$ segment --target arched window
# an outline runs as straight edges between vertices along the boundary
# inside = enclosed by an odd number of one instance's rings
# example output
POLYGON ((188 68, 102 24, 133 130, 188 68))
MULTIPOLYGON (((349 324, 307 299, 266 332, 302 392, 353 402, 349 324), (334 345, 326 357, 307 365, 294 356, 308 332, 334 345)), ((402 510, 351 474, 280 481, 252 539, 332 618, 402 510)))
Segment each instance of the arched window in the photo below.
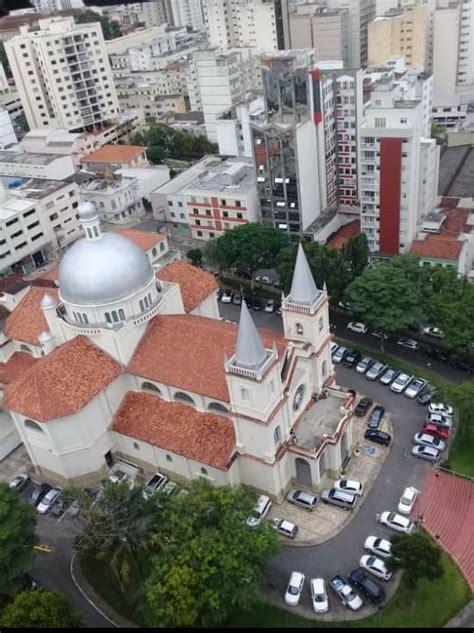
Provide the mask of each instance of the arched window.
POLYGON ((31 350, 29 346, 22 344, 20 346, 20 350, 22 351, 31 352, 31 350))
POLYGON ((319 319, 319 331, 322 331, 324 326, 324 319, 322 315, 319 319))
POLYGON ((166 456, 166 460, 170 462, 172 462, 172 458, 168 453, 166 456))
POLYGON ((112 311, 112 319, 114 323, 118 322, 118 316, 116 311, 112 311))
POLYGON ((160 251, 164 252, 163 251, 165 250, 165 246, 164 242, 161 242, 160 245, 160 251))
POLYGON ((274 440, 275 446, 279 446, 281 444, 282 440, 281 435, 281 431, 280 426, 277 426, 274 433, 274 440))
POLYGON ((87 228, 87 234, 89 238, 92 238, 93 237, 92 230, 89 228, 87 228))
POLYGON ((110 324, 112 322, 111 319, 110 313, 106 312, 108 313, 105 313, 105 316, 106 322, 110 324))
POLYGON ((157 386, 150 382, 143 382, 140 388, 144 391, 148 391, 156 394, 161 395, 161 391, 157 386))
POLYGON ((137 442, 133 442, 133 446, 135 450, 140 450, 140 448, 137 442))
POLYGON ((144 311, 144 307, 143 300, 140 299, 139 302, 139 308, 142 313, 144 311))
POLYGON ((24 423, 27 428, 34 430, 38 432, 44 433, 44 432, 40 425, 32 420, 28 419, 25 419, 24 423))
POLYGON ((99 234, 97 226, 94 226, 93 228, 94 236, 97 237, 99 236, 99 234))
POLYGON ((81 323, 83 323, 83 318, 81 313, 78 313, 78 319, 79 323, 83 324, 81 323))
POLYGON ((242 388, 240 393, 242 401, 249 401, 250 399, 250 391, 246 388, 242 388))
POLYGON ((148 295, 149 306, 153 305, 152 304, 152 297, 150 292, 148 295))
POLYGON ((195 403, 193 399, 187 394, 183 392, 176 392, 174 395, 174 401, 179 402, 183 402, 189 404, 195 405, 195 403))
POLYGON ((322 373, 324 379, 327 375, 327 362, 325 359, 322 364, 322 373))
POLYGON ((119 319, 120 320, 122 321, 125 320, 125 313, 123 309, 119 309, 118 311, 119 319))
POLYGON ((303 325, 300 323, 296 323, 296 332, 298 335, 302 335, 304 331, 303 325))
POLYGON ((201 474, 204 476, 208 476, 208 472, 206 468, 202 467, 201 468, 201 474))
POLYGON ((211 411, 215 411, 221 413, 226 413, 228 412, 228 408, 220 403, 216 402, 211 402, 208 406, 208 410, 211 411))
POLYGON ((157 254, 157 250, 156 247, 153 247, 152 251, 152 255, 154 258, 157 254))
POLYGON ((88 324, 89 323, 88 319, 87 314, 83 313, 82 317, 83 319, 84 324, 88 324))
POLYGON ((143 302, 146 310, 148 307, 148 298, 146 295, 143 300, 143 302))

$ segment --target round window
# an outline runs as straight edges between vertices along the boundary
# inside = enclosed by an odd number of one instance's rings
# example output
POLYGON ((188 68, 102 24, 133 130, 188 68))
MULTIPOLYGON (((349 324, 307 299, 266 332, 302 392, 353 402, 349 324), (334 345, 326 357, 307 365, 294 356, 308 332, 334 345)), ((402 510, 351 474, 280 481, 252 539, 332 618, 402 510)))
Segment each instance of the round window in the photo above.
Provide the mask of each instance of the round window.
POLYGON ((293 403, 293 408, 296 412, 301 406, 305 395, 306 389, 305 385, 301 384, 297 389, 294 396, 293 403))

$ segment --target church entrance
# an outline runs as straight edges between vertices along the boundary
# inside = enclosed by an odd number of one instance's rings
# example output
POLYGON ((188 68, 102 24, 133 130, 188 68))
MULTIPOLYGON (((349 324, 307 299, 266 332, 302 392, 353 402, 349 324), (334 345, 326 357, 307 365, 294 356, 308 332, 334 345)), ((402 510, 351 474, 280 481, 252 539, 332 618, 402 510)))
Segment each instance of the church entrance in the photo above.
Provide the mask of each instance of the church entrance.
POLYGON ((312 483, 311 466, 305 459, 300 458, 296 458, 295 462, 296 470, 296 478, 298 483, 302 485, 311 487, 312 483))

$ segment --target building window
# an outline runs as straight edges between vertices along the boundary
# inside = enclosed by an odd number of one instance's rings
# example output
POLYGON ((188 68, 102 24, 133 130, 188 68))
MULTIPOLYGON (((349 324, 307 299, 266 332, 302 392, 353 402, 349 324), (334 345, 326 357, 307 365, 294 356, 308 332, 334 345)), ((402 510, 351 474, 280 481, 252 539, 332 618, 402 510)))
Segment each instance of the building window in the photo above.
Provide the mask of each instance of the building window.
POLYGON ((140 448, 137 442, 133 442, 133 448, 136 450, 140 450, 140 448))
POLYGON ((123 309, 119 309, 118 311, 119 319, 120 320, 122 321, 125 320, 125 313, 123 309))
POLYGON ((105 318, 107 323, 112 323, 111 317, 109 312, 105 313, 105 318))
POLYGON ((172 462, 172 457, 168 454, 166 454, 166 461, 171 462, 172 462))
POLYGON ((202 467, 201 468, 201 474, 204 476, 208 476, 208 472, 206 468, 202 467))
POLYGON ((324 324, 324 319, 322 315, 319 319, 319 331, 321 332, 323 330, 324 324))
POLYGON ((280 445, 282 441, 281 436, 281 431, 280 426, 277 426, 274 433, 274 440, 275 446, 279 446, 280 445))
POLYGON ((44 433, 43 429, 41 428, 39 424, 30 419, 26 419, 24 422, 25 426, 26 427, 35 431, 39 432, 44 433))
POLYGON ((193 399, 187 394, 183 392, 176 392, 174 395, 174 401, 177 402, 181 402, 194 405, 195 407, 195 403, 193 399))
POLYGON ((303 325, 300 323, 296 323, 296 332, 298 335, 302 335, 304 331, 303 325))
POLYGON ((82 316, 83 322, 84 324, 88 324, 89 323, 88 319, 87 314, 83 313, 82 316))
POLYGON ((242 388, 240 393, 242 401, 249 401, 250 399, 250 391, 246 388, 242 388))

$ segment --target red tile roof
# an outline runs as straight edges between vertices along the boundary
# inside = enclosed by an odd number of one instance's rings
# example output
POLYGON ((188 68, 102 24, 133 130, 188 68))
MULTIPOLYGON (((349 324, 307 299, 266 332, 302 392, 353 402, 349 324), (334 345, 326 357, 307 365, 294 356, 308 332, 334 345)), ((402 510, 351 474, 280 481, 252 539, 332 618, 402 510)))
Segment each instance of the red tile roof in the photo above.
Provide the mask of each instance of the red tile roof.
MULTIPOLYGON (((136 375, 224 401, 229 401, 229 396, 224 368, 225 355, 231 356, 235 353, 237 334, 237 324, 226 323, 222 321, 188 314, 189 315, 159 315, 150 322, 127 370, 136 375)), ((281 355, 287 344, 283 336, 276 332, 268 330, 260 330, 265 346, 271 349, 274 340, 281 355)))
POLYGON ((184 308, 186 312, 190 312, 203 302, 218 286, 213 275, 197 267, 182 261, 176 260, 167 265, 158 271, 157 275, 160 280, 178 283, 180 287, 184 308))
POLYGON ((19 375, 23 374, 35 364, 39 359, 36 358, 27 353, 21 352, 15 352, 8 361, 0 364, 0 383, 7 384, 15 380, 19 375))
POLYGON ((96 162, 111 163, 127 163, 134 159, 144 152, 146 148, 142 146, 106 144, 81 159, 82 163, 96 162))
POLYGON ((107 354, 98 348, 85 337, 78 336, 58 348, 47 356, 40 359, 28 370, 6 386, 4 393, 4 407, 36 420, 44 422, 71 415, 81 410, 102 390, 122 373, 122 367, 107 354))
POLYGON ((220 469, 227 468, 235 452, 235 437, 232 422, 226 417, 207 412, 200 412, 187 405, 167 402, 154 395, 143 393, 128 392, 116 414, 111 428, 118 433, 134 438, 220 469))
POLYGON ((330 237, 326 244, 327 247, 333 248, 337 250, 342 250, 345 245, 350 238, 360 234, 360 220, 353 220, 343 226, 330 237))
POLYGON ((430 236, 422 240, 413 241, 412 245, 409 252, 414 255, 422 257, 453 260, 458 260, 459 256, 464 245, 464 242, 453 239, 436 239, 436 236, 430 236))
POLYGON ((5 333, 9 338, 38 346, 38 336, 43 332, 49 329, 41 307, 41 302, 45 294, 49 294, 55 298, 58 298, 58 290, 54 288, 36 287, 32 286, 16 307, 6 319, 5 333))
POLYGON ((154 232, 150 232, 131 229, 118 229, 116 233, 132 241, 145 252, 149 250, 165 239, 164 235, 154 232))
POLYGON ((59 276, 59 264, 55 264, 54 266, 34 279, 35 280, 32 280, 33 285, 37 279, 39 279, 51 281, 57 281, 59 276))

